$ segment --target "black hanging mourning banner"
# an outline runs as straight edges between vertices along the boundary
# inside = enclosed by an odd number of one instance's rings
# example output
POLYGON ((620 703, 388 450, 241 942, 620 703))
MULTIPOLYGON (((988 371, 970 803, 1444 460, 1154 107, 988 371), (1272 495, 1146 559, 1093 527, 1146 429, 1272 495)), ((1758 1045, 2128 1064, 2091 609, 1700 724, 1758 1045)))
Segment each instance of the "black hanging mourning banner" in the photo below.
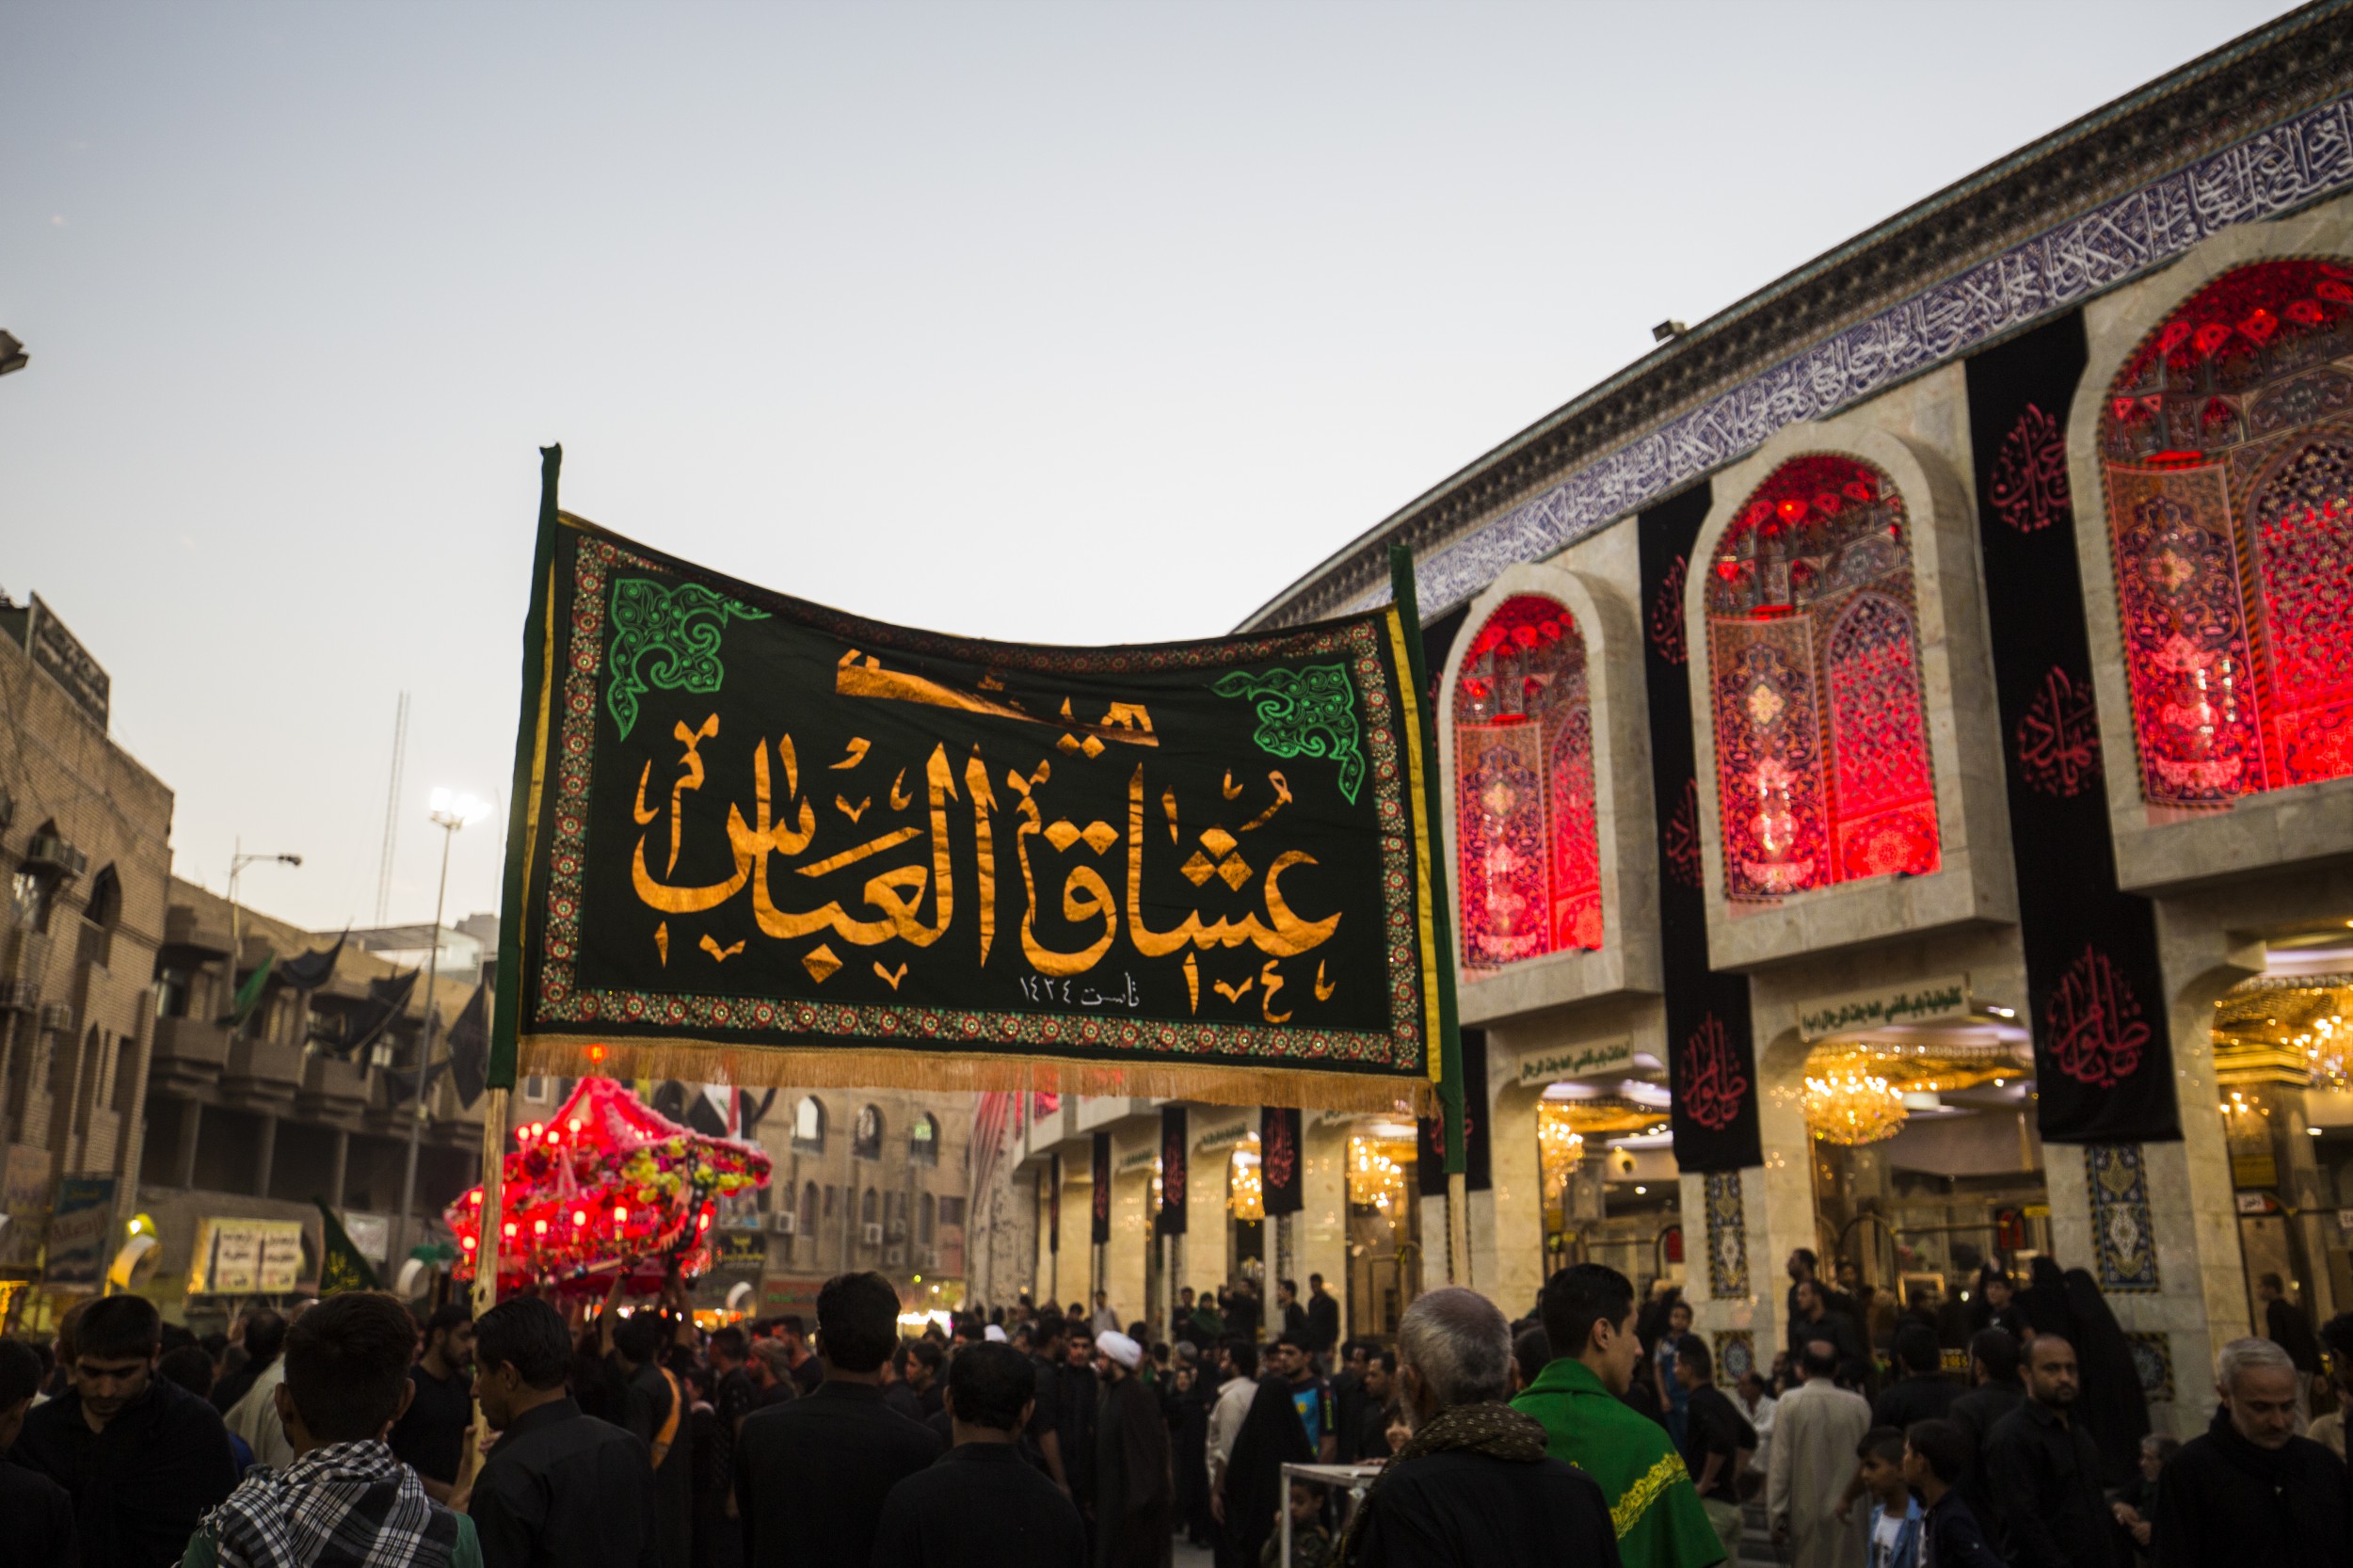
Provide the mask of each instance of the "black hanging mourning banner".
POLYGON ((557 509, 550 451, 530 619, 489 1082, 507 1087, 518 1070, 769 1083, 1067 1091, 1383 1112, 1448 1101, 1444 897, 1408 604, 1242 638, 1091 649, 982 641, 897 627, 770 592, 623 538, 557 509))
POLYGON ((1108 1131, 1099 1131, 1093 1134, 1091 1155, 1091 1241, 1096 1244, 1107 1243, 1111 1237, 1112 1174, 1112 1138, 1108 1131))
MULTIPOLYGON (((1466 1192, 1487 1191, 1491 1186, 1490 1137, 1487 1120, 1486 1036, 1483 1030, 1466 1027, 1461 1031, 1464 1067, 1465 1146, 1465 1168, 1466 1192)), ((1444 1195, 1446 1189, 1444 1121, 1435 1117, 1417 1119, 1417 1187, 1424 1196, 1444 1195)))
POLYGON ((1156 1219, 1156 1232, 1162 1236, 1186 1235, 1189 1168, 1188 1115, 1186 1108, 1180 1105, 1163 1106, 1161 1134, 1160 1207, 1156 1219))
POLYGON ((1296 1108, 1262 1108, 1260 1114, 1260 1173, 1264 1214, 1270 1218, 1302 1211, 1304 1208, 1304 1183, 1302 1166, 1302 1112, 1296 1108))
POLYGON ((1673 1097, 1673 1131, 1676 1162, 1685 1172, 1728 1172, 1763 1163, 1748 979, 1709 968, 1693 723, 1688 664, 1695 650, 1688 648, 1684 597, 1690 558, 1711 503, 1711 488, 1704 483, 1640 513, 1638 521, 1650 740, 1659 861, 1658 879, 1666 1028, 1673 1097))
POLYGON ((1048 1235, 1048 1254, 1060 1254, 1063 1174, 1062 1155, 1056 1153, 1050 1156, 1048 1171, 1049 1185, 1047 1197, 1047 1221, 1048 1235))
POLYGON ((2169 1141, 2181 1137, 2152 904, 2117 888, 2073 504, 2100 505, 2100 497, 2070 497, 2065 424, 2089 355, 2080 312, 2073 312, 1966 361, 1981 541, 2037 1069, 2038 1120, 2042 1138, 2057 1143, 2169 1141))

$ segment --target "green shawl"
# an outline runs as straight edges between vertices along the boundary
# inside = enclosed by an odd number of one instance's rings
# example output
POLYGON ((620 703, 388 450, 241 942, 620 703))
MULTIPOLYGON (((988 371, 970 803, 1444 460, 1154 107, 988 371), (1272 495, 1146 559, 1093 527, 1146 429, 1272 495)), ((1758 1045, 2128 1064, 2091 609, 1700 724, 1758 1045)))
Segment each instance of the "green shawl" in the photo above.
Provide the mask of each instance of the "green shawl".
POLYGON ((1609 1504, 1625 1568, 1703 1568, 1724 1560, 1721 1544, 1683 1463, 1663 1426, 1620 1401, 1582 1362, 1566 1357, 1554 1359, 1513 1403, 1513 1408, 1538 1420, 1546 1431, 1548 1453, 1581 1469, 1600 1486, 1609 1504))

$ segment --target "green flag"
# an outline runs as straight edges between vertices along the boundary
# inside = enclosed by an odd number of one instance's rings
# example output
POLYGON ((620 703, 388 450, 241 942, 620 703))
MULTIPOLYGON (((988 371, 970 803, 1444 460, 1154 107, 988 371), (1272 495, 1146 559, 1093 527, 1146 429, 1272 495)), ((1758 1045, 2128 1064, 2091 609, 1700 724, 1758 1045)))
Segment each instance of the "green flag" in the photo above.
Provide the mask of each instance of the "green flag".
POLYGON ((336 1214, 323 1199, 313 1199, 323 1218, 324 1244, 320 1273, 320 1292, 322 1296, 351 1290, 374 1290, 381 1288, 376 1272, 354 1243, 336 1214))
POLYGON ((264 989, 275 968, 274 958, 262 964, 236 987, 230 1013, 220 1021, 232 1027, 244 1023, 258 1003, 264 989))

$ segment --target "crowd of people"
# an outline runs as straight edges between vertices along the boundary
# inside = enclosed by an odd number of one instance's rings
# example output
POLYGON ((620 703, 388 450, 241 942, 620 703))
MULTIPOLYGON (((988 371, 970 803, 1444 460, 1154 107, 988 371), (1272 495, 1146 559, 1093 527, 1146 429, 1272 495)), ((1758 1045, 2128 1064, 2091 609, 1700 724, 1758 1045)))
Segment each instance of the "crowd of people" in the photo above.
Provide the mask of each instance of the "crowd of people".
POLYGON ((1809 1568, 2174 1568, 2252 1555, 2266 1567, 2353 1561, 2353 1480, 2344 1461, 2345 1412, 2353 1409, 2353 1313, 2314 1331, 2267 1280, 2265 1335, 2221 1348, 2212 1427, 2187 1444, 2152 1433, 2130 1347, 2089 1277, 2039 1257, 2024 1282, 1990 1268, 1964 1303, 1916 1295, 1893 1313, 1793 1256, 1785 1348, 1727 1390, 1684 1302, 1594 1263, 1560 1270, 1518 1323, 1474 1291, 1448 1287, 1416 1298, 1389 1345, 1338 1338, 1338 1304, 1322 1283, 1182 1292, 1167 1338, 1094 1301, 1009 1306, 904 1334, 895 1288, 872 1272, 828 1280, 809 1321, 789 1315, 703 1330, 676 1282, 657 1300, 511 1298, 475 1320, 461 1303, 419 1315, 382 1292, 340 1293, 293 1313, 250 1311, 227 1333, 200 1340, 136 1296, 104 1296, 69 1313, 51 1346, 0 1339, 0 1561, 112 1568, 1161 1568, 1185 1540, 1234 1568, 1308 1568, 1561 1562, 1673 1568, 1739 1562, 1747 1509, 1762 1506, 1773 1560, 1809 1568), (1334 1485, 1285 1473, 1291 1464, 1359 1465, 1334 1485), (1945 1369, 1959 1336, 1967 1378, 1945 1369))

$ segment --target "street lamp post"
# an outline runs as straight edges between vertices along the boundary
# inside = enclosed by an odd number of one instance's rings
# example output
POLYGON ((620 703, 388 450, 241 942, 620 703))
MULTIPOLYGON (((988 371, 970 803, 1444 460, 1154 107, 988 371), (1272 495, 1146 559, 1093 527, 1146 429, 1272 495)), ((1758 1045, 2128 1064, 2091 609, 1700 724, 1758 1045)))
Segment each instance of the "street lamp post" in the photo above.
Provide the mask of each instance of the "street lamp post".
POLYGON ((303 863, 299 854, 249 854, 241 851, 241 839, 232 852, 227 886, 230 931, 230 951, 227 967, 228 984, 232 1007, 237 984, 236 968, 241 956, 239 912, 236 891, 238 878, 246 865, 256 863, 279 863, 297 868, 303 863))
POLYGON ((436 993, 450 849, 456 831, 481 820, 489 810, 488 804, 472 795, 438 789, 431 792, 429 820, 445 832, 429 956, 424 1032, 416 1060, 414 1107, 406 1157, 397 1256, 414 1246, 412 1217, 422 1131, 427 1118, 425 1092, 438 1014, 436 993))

